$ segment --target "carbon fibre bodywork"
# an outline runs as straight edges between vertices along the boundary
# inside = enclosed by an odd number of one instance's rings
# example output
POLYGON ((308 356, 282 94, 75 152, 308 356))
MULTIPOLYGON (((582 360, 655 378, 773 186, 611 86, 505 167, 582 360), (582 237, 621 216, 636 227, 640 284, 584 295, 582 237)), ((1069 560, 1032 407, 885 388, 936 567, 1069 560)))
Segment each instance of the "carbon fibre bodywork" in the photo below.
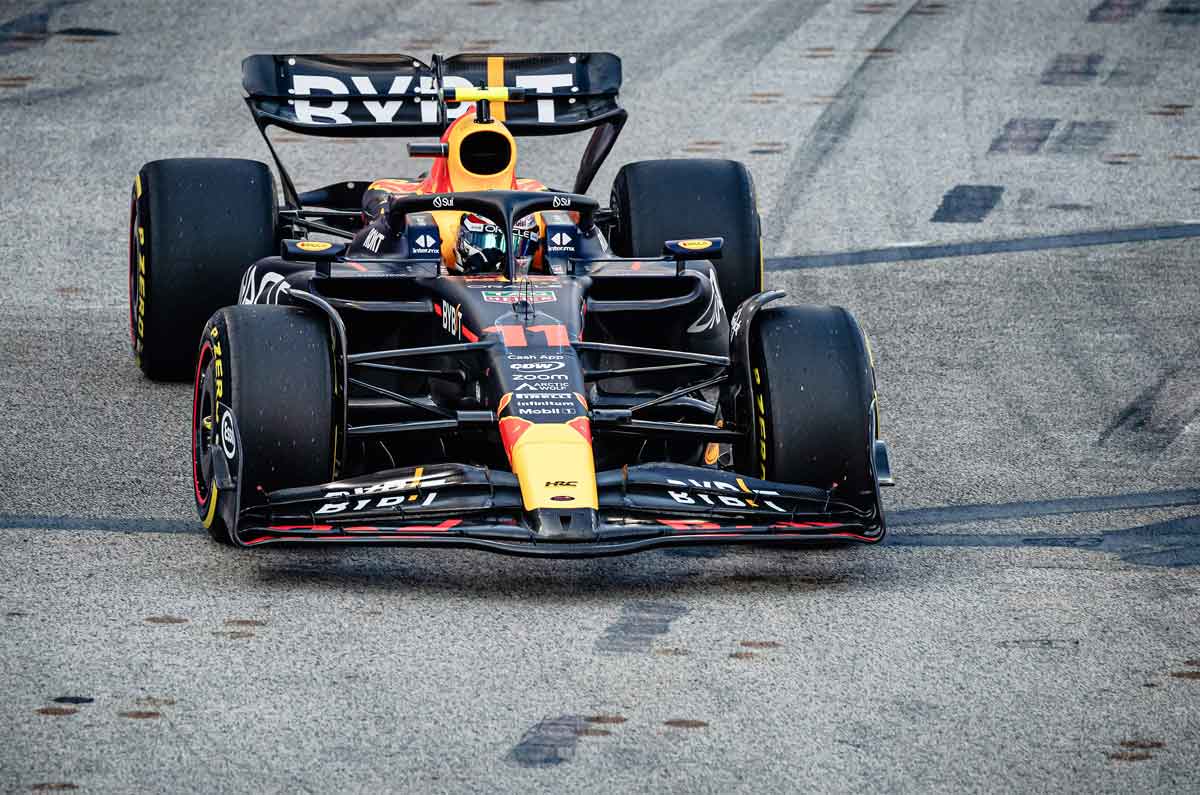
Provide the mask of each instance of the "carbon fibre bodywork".
MULTIPOLYGON (((782 293, 758 295, 739 310, 733 334, 722 310, 714 262, 699 257, 719 255, 719 239, 673 243, 663 258, 633 260, 614 257, 592 219, 594 202, 572 194, 493 192, 395 198, 391 209, 404 236, 424 235, 420 212, 445 203, 485 210, 511 228, 512 218, 543 206, 569 206, 580 215, 565 273, 458 275, 446 273, 435 258, 399 257, 353 258, 343 247, 285 248, 306 258, 269 257, 248 270, 241 295, 244 303, 290 304, 324 312, 329 318, 341 396, 335 479, 325 484, 269 491, 226 521, 238 544, 346 542, 473 547, 514 554, 563 557, 618 554, 661 545, 782 540, 880 540, 884 530, 879 504, 857 505, 826 488, 776 483, 729 471, 733 448, 755 445, 745 403, 752 392, 744 340, 758 308, 782 293), (415 230, 400 217, 417 219, 415 230)), ((238 488, 236 457, 229 461, 217 485, 238 488)))
MULTIPOLYGON (((244 270, 237 307, 212 315, 197 361, 193 418, 193 471, 198 511, 213 536, 245 548, 280 543, 364 543, 466 547, 530 556, 585 558, 669 545, 796 541, 880 541, 885 530, 876 472, 886 453, 857 468, 858 486, 823 464, 806 476, 772 475, 767 432, 786 438, 764 420, 769 406, 787 395, 764 401, 752 337, 758 310, 783 293, 757 293, 741 303, 730 322, 721 293, 722 279, 761 267, 760 247, 721 270, 723 237, 664 239, 660 256, 617 257, 606 236, 630 220, 581 193, 559 192, 517 177, 515 132, 537 135, 596 128, 576 180, 577 192, 587 187, 625 119, 615 100, 621 72, 614 55, 437 57, 429 68, 404 56, 254 56, 243 64, 247 101, 259 125, 318 135, 442 135, 437 144, 410 145, 411 155, 436 159, 424 178, 340 183, 299 194, 278 162, 286 206, 278 210, 279 255, 262 258, 244 270), (494 273, 452 271, 455 238, 465 213, 506 246, 494 273), (510 241, 536 219, 536 254, 519 260, 510 241), (286 475, 297 436, 308 440, 304 483, 286 475), (263 369, 294 385, 278 411, 263 369), (250 341, 249 365, 238 368, 239 333, 250 341), (450 66, 484 79, 480 88, 445 71, 450 66), (320 417, 320 422, 295 424, 295 416, 320 417), (347 242, 309 238, 312 231, 347 242), (289 351, 290 333, 305 334, 289 351)), ((841 336, 858 346, 849 365, 875 379, 861 355, 866 339, 853 322, 841 336)), ((738 204, 738 229, 759 230, 756 209, 738 204)), ((855 408, 850 423, 874 439, 875 423, 855 408)))

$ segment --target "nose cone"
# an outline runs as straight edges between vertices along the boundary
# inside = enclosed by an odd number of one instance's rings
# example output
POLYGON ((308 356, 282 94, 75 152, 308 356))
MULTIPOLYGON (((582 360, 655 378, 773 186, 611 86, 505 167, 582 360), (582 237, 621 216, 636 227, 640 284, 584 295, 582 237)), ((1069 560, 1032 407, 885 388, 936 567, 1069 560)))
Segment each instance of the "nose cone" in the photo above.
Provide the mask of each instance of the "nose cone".
POLYGON ((540 540, 560 542, 588 542, 597 540, 597 528, 598 516, 596 510, 590 509, 556 510, 543 508, 527 512, 527 517, 531 528, 540 540))
POLYGON ((536 423, 516 417, 505 417, 500 422, 501 435, 513 469, 520 482, 524 505, 527 511, 543 509, 556 513, 566 513, 581 509, 596 509, 598 505, 594 461, 587 418, 579 417, 567 423, 536 423))

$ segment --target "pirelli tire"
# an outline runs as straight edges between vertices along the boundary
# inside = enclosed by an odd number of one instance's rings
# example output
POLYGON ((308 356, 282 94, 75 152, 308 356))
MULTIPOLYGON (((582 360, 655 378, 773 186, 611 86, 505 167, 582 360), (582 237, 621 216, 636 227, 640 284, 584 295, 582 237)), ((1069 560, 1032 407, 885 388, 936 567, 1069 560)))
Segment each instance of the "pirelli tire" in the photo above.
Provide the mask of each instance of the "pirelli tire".
POLYGON ((244 509, 263 503, 262 495, 276 489, 325 483, 333 479, 334 451, 334 377, 330 331, 326 318, 296 307, 277 305, 235 305, 218 310, 203 329, 196 365, 192 420, 192 468, 195 503, 201 519, 214 540, 231 544, 234 519, 244 509), (234 479, 233 488, 224 488, 218 483, 222 468, 234 479))
POLYGON ((277 249, 277 210, 272 172, 264 163, 241 159, 202 158, 157 160, 146 164, 138 173, 132 191, 129 236, 129 326, 134 358, 145 375, 156 380, 187 380, 192 374, 197 341, 204 324, 216 309, 236 302, 242 274, 249 265, 277 249))
POLYGON ((625 165, 618 171, 612 188, 611 205, 614 215, 611 244, 618 255, 629 257, 660 257, 664 240, 700 237, 724 237, 722 258, 714 263, 727 317, 747 298, 763 290, 761 228, 752 176, 744 164, 729 160, 707 159, 644 160, 625 165))
POLYGON ((752 386, 749 421, 754 431, 750 443, 736 448, 738 470, 773 481, 833 488, 833 498, 850 503, 863 510, 881 512, 874 460, 877 416, 875 374, 868 342, 855 318, 844 307, 800 305, 763 308, 756 316, 751 334, 750 355, 752 386))

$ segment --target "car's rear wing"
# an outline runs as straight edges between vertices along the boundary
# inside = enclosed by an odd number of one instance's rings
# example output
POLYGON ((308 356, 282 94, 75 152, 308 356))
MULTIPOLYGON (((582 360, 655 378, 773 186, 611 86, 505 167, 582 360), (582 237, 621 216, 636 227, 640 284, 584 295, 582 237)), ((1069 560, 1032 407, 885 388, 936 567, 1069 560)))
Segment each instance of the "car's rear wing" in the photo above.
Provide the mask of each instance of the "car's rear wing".
POLYGON ((527 89, 525 102, 495 102, 491 109, 492 117, 504 122, 514 135, 532 136, 565 134, 595 128, 580 165, 573 191, 583 194, 614 144, 628 114, 616 103, 622 79, 620 57, 608 52, 516 53, 433 55, 429 64, 405 54, 261 54, 248 56, 242 63, 245 99, 279 169, 287 202, 298 208, 300 199, 265 130, 272 125, 303 135, 363 137, 438 137, 470 104, 448 100, 446 89, 477 87, 515 87, 527 89))
POLYGON ((430 65, 404 54, 354 55, 251 55, 243 61, 243 85, 248 103, 259 125, 275 125, 296 133, 325 136, 374 136, 415 137, 440 135, 455 118, 466 110, 467 104, 442 100, 439 89, 496 86, 526 87, 536 100, 523 103, 495 103, 492 115, 505 122, 514 135, 549 135, 569 133, 598 126, 621 111, 616 101, 621 83, 621 59, 607 52, 586 53, 433 55, 430 65))

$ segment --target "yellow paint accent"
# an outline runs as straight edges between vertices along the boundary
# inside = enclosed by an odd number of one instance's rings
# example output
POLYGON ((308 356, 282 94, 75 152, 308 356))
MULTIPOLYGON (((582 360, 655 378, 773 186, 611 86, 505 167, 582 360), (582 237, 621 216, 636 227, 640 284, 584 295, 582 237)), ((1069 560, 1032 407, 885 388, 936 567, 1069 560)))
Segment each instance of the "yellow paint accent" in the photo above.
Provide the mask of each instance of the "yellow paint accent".
MULTIPOLYGON (((488 57, 487 62, 487 83, 489 87, 504 85, 504 57, 488 57)), ((506 102, 496 102, 491 109, 492 117, 498 121, 502 122, 506 121, 506 102)))
POLYGON ((144 235, 144 227, 139 225, 138 230, 138 242, 140 246, 145 246, 144 235))
MULTIPOLYGON (((508 87, 490 87, 484 88, 456 88, 454 94, 454 102, 475 102, 483 100, 494 102, 506 102, 509 98, 508 87)), ((491 80, 491 63, 489 58, 489 83, 491 80)))
POLYGON ((740 489, 744 492, 748 493, 752 493, 750 489, 747 486, 741 477, 736 478, 736 482, 740 489))
POLYGON ((569 509, 598 508, 594 458, 591 445, 576 429, 564 423, 540 423, 529 426, 514 443, 511 450, 511 465, 521 485, 524 506, 528 511, 538 508, 555 509, 569 509), (553 496, 572 496, 573 501, 554 501, 553 496), (560 483, 573 482, 575 486, 547 486, 546 483, 560 483))
POLYGON ((441 241, 441 254, 443 262, 449 266, 453 266, 455 262, 455 249, 458 232, 463 212, 455 211, 435 211, 430 213, 438 227, 441 241))
POLYGON ((473 115, 467 115, 458 119, 450 129, 447 138, 448 151, 447 164, 451 184, 455 192, 491 190, 510 190, 514 184, 517 155, 517 142, 505 125, 494 121, 486 124, 479 124, 473 115), (497 133, 508 139, 511 150, 511 158, 504 168, 493 174, 476 174, 466 169, 461 160, 461 145, 471 135, 483 131, 497 133))
POLYGON ((760 371, 755 367, 754 372, 755 385, 761 385, 761 380, 760 371))
POLYGON ((211 487, 209 497, 208 509, 207 513, 203 519, 203 525, 206 529, 210 528, 214 520, 216 511, 216 507, 218 499, 218 490, 214 483, 211 487))
POLYGON ((712 465, 716 463, 719 457, 720 451, 719 445, 715 443, 710 443, 706 446, 703 460, 706 465, 712 465))
POLYGON ((414 490, 418 489, 421 480, 423 476, 423 467, 417 467, 415 470, 410 488, 414 490))
POLYGON ((142 196, 143 191, 140 174, 135 177, 135 187, 136 197, 139 198, 142 196))

